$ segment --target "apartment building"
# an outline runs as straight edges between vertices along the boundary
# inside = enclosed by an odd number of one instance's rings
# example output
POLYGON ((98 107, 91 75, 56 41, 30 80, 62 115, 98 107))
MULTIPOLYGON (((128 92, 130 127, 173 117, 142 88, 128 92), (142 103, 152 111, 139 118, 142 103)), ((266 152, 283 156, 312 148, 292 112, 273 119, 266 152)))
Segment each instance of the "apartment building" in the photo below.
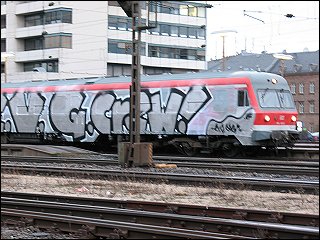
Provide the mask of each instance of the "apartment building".
MULTIPOLYGON (((1 1, 1 82, 16 82, 30 80, 43 80, 91 77, 104 75, 108 76, 131 75, 131 59, 132 22, 119 5, 117 1, 1 1)), ((141 56, 142 74, 148 74, 175 73, 191 71, 200 71, 206 68, 206 20, 208 4, 204 1, 149 1, 141 2, 142 16, 144 23, 155 27, 142 32, 141 56), (150 9, 149 19, 147 13, 150 9)))

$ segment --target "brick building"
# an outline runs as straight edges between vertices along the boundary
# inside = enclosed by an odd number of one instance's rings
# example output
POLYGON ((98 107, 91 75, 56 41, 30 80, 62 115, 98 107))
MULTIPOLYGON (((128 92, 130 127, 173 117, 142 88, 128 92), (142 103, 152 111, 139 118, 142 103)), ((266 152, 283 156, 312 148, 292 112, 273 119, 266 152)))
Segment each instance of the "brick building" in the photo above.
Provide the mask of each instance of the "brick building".
MULTIPOLYGON (((284 52, 284 54, 291 55, 293 59, 284 61, 284 65, 281 65, 281 60, 274 57, 273 54, 269 54, 264 52, 260 54, 255 54, 243 52, 240 54, 235 56, 231 56, 224 59, 224 65, 225 71, 235 71, 248 70, 274 73, 281 74, 281 67, 283 71, 283 75, 287 80, 291 90, 299 114, 298 119, 303 122, 305 128, 311 132, 315 132, 319 131, 319 50, 317 51, 309 52, 288 53, 284 52)), ((208 61, 208 71, 222 71, 223 63, 222 58, 217 60, 208 61)))

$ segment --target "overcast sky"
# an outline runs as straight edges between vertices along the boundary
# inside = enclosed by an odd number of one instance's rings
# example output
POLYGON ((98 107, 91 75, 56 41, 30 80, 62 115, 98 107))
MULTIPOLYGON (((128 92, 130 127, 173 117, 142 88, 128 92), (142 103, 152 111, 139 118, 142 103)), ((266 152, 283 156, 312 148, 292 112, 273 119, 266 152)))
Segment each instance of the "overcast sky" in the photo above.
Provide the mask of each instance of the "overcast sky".
POLYGON ((289 53, 292 52, 302 52, 306 47, 311 51, 319 50, 319 1, 221 1, 208 1, 213 7, 208 9, 207 28, 207 52, 208 60, 221 58, 223 50, 222 45, 223 39, 222 34, 225 35, 225 56, 235 55, 246 49, 247 52, 258 53, 265 51, 269 53, 279 53, 285 50, 289 53), (288 18, 284 15, 291 14, 295 17, 288 18), (221 31, 226 33, 216 33, 221 31))

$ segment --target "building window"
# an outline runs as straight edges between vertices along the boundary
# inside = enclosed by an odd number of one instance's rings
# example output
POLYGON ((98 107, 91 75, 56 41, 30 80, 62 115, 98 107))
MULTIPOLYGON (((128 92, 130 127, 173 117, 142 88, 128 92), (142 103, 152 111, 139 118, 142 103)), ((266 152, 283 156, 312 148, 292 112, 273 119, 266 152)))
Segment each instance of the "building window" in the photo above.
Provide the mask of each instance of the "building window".
POLYGON ((205 61, 205 51, 203 50, 197 50, 196 60, 205 61))
POLYGON ((6 52, 6 39, 1 39, 1 52, 6 52))
POLYGON ((121 30, 122 30, 126 31, 128 27, 127 20, 128 19, 118 19, 118 28, 116 29, 121 30))
POLYGON ((203 28, 199 28, 201 29, 197 29, 197 38, 200 39, 205 39, 205 29, 203 28))
MULTIPOLYGON (((199 27, 201 26, 191 26, 193 27, 185 26, 180 26, 161 23, 157 23, 157 25, 155 25, 155 22, 150 22, 150 25, 156 26, 147 31, 153 35, 175 36, 175 37, 179 36, 185 38, 192 38, 205 39, 205 26, 199 27)), ((108 29, 117 30, 128 31, 132 31, 132 20, 129 18, 125 17, 109 16, 108 19, 108 29)), ((144 25, 146 24, 146 20, 142 18, 142 24, 144 25)), ((145 33, 145 30, 141 31, 145 33)))
POLYGON ((188 16, 188 6, 186 5, 180 5, 180 15, 183 15, 188 16))
POLYGON ((179 36, 185 38, 189 37, 188 36, 188 28, 186 27, 179 27, 179 36))
POLYGON ((160 55, 160 48, 155 46, 149 46, 149 56, 152 57, 159 57, 160 55))
POLYGON ((179 34, 179 27, 177 26, 171 26, 170 31, 170 35, 173 36, 178 36, 179 34))
POLYGON ((191 38, 196 38, 197 36, 197 29, 195 28, 190 28, 192 27, 188 28, 188 37, 191 38))
POLYGON ((205 17, 206 15, 206 8, 201 6, 197 6, 181 4, 166 1, 164 2, 160 2, 150 1, 150 11, 153 12, 157 11, 158 13, 162 13, 179 15, 199 17, 205 17))
POLYGON ((160 50, 160 57, 163 58, 171 58, 171 53, 169 49, 170 48, 161 47, 160 50))
POLYGON ((56 9, 52 11, 46 11, 45 14, 45 24, 63 23, 72 23, 72 13, 71 9, 60 9, 58 10, 56 9))
POLYGON ((309 113, 315 113, 315 105, 313 101, 309 102, 309 113))
POLYGON ((38 25, 43 25, 43 14, 32 14, 34 15, 29 15, 25 16, 25 21, 24 19, 25 27, 37 26, 38 25))
POLYGON ((204 50, 192 49, 172 48, 168 47, 150 46, 150 43, 149 46, 148 56, 151 57, 171 58, 176 59, 196 60, 205 61, 205 52, 204 50))
POLYGON ((46 35, 43 37, 31 38, 25 39, 25 51, 36 50, 46 49, 57 48, 72 48, 72 38, 71 34, 63 33, 58 34, 46 35))
POLYGON ((24 40, 24 44, 25 46, 24 50, 26 51, 35 50, 43 49, 43 37, 40 37, 36 38, 29 38, 24 40))
POLYGON ((290 85, 290 90, 292 94, 296 94, 296 85, 294 83, 290 85))
POLYGON ((108 28, 111 29, 117 29, 118 25, 117 24, 118 22, 116 17, 109 16, 108 19, 108 28))
POLYGON ((180 49, 180 59, 188 59, 188 50, 186 49, 180 49))
MULTIPOLYGON (((131 31, 132 31, 132 19, 127 17, 121 17, 113 16, 109 16, 108 19, 108 28, 114 30, 131 31)), ((146 19, 142 19, 142 25, 145 25, 146 23, 146 19)), ((142 32, 145 32, 145 30, 142 30, 142 32)))
POLYGON ((122 64, 116 64, 108 63, 107 70, 107 75, 110 76, 121 76, 125 75, 126 76, 130 76, 131 74, 131 67, 130 65, 122 64))
POLYGON ((206 11, 205 7, 199 7, 191 5, 180 5, 180 15, 192 16, 195 17, 205 17, 206 13, 206 11))
POLYGON ((312 81, 309 86, 309 92, 310 94, 314 94, 315 92, 315 85, 312 81))
POLYGON ((166 36, 170 35, 170 26, 165 24, 160 24, 160 29, 161 35, 166 35, 166 36))
POLYGON ((170 12, 169 12, 170 14, 179 15, 179 5, 174 3, 168 3, 168 7, 170 12))
POLYGON ((1 73, 4 73, 4 67, 5 67, 3 62, 2 64, 1 62, 1 73))
POLYGON ((149 8, 150 6, 150 11, 153 12, 158 12, 158 14, 161 10, 160 5, 162 3, 155 1, 150 1, 149 4, 150 2, 149 8))
POLYGON ((198 8, 194 6, 190 5, 188 7, 188 16, 190 16, 197 17, 198 15, 198 8))
POLYGON ((163 13, 170 14, 171 12, 170 7, 168 2, 168 6, 167 4, 162 4, 161 1, 159 7, 160 5, 160 12, 163 13))
POLYGON ((58 48, 72 48, 72 38, 71 34, 53 34, 51 35, 45 35, 45 49, 58 48))
POLYGON ((6 27, 6 15, 1 15, 1 29, 7 28, 6 27))
MULTIPOLYGON (((109 39, 108 42, 108 53, 125 54, 132 54, 132 42, 130 41, 121 41, 113 39, 109 39)), ((145 56, 145 51, 146 45, 143 41, 141 44, 140 53, 141 55, 145 56)))
POLYGON ((299 102, 299 106, 298 110, 299 108, 299 113, 302 113, 300 114, 304 113, 304 103, 303 102, 299 102))
POLYGON ((301 83, 299 85, 299 93, 302 94, 304 93, 304 85, 305 84, 301 83))
POLYGON ((6 1, 1 1, 1 5, 6 5, 6 1))
POLYGON ((43 13, 39 13, 25 16, 25 27, 36 26, 45 24, 64 23, 72 23, 72 10, 70 9, 57 9, 53 10, 47 11, 43 13))
POLYGON ((48 61, 42 61, 32 62, 24 63, 24 72, 33 71, 33 69, 37 67, 41 67, 45 69, 48 72, 58 72, 58 60, 52 60, 48 61))
POLYGON ((205 18, 206 16, 206 8, 204 7, 198 7, 198 17, 202 17, 205 18))

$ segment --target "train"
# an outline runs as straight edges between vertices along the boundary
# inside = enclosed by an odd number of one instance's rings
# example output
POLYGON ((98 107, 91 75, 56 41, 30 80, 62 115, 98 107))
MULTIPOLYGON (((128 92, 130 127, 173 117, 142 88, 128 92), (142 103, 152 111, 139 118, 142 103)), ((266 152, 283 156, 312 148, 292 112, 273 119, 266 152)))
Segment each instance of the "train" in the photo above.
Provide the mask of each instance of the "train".
MULTIPOLYGON (((240 152, 267 147, 291 146, 298 137, 299 133, 296 128, 298 114, 286 79, 279 75, 265 72, 245 71, 237 72, 196 72, 176 74, 146 75, 141 75, 140 126, 141 141, 152 142, 154 147, 172 146, 184 154, 190 156, 200 151, 205 152, 220 152, 229 157, 236 155, 240 152)), ((29 81, 14 83, 6 83, 1 85, 1 143, 58 143, 91 144, 105 146, 110 146, 129 139, 130 110, 130 96, 131 76, 120 76, 118 77, 100 77, 80 79, 63 79, 39 81, 29 81)))

